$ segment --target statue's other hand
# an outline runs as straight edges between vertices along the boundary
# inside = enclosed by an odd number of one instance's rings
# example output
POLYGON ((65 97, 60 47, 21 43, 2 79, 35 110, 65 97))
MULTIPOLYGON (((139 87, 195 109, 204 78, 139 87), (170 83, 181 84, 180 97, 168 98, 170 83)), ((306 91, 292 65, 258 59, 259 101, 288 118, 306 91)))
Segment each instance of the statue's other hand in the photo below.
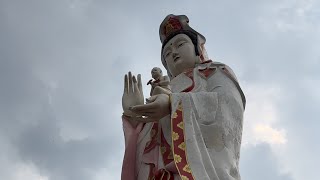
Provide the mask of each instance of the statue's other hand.
POLYGON ((128 109, 132 106, 140 105, 144 104, 144 99, 141 81, 141 76, 139 73, 136 80, 136 78, 137 77, 133 76, 131 72, 130 72, 124 76, 124 90, 122 98, 123 115, 126 116, 130 117, 137 116, 137 114, 128 109))
POLYGON ((160 94, 151 97, 147 99, 148 103, 143 105, 137 105, 130 108, 131 111, 141 116, 144 116, 144 118, 137 119, 137 121, 146 122, 156 121, 164 117, 169 114, 170 114, 170 104, 169 95, 165 94, 160 94))

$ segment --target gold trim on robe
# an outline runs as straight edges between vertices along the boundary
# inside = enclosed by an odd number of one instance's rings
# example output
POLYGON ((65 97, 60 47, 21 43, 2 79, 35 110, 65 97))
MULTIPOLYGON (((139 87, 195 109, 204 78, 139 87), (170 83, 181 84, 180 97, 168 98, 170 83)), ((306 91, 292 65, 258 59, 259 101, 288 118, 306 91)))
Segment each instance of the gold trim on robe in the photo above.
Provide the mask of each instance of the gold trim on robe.
POLYGON ((177 169, 182 180, 193 180, 195 179, 193 175, 187 159, 185 141, 183 115, 183 111, 182 102, 180 101, 176 110, 173 115, 171 120, 172 134, 172 150, 174 157, 174 161, 177 169))

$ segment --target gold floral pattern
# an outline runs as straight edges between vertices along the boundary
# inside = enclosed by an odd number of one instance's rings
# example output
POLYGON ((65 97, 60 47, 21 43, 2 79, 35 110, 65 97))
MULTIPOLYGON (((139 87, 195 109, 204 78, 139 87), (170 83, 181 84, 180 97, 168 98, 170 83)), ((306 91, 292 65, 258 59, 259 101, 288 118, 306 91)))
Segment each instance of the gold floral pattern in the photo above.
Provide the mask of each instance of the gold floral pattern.
POLYGON ((185 142, 183 142, 178 146, 181 150, 185 151, 185 142))
POLYGON ((172 118, 177 118, 177 116, 178 116, 176 112, 174 112, 172 116, 172 118))
POLYGON ((180 155, 175 154, 174 156, 174 160, 177 162, 181 162, 181 158, 182 159, 180 155))
POLYGON ((182 180, 189 180, 189 178, 183 175, 181 177, 182 180))
POLYGON ((174 154, 174 161, 180 176, 182 180, 194 180, 194 179, 191 168, 190 167, 187 159, 185 137, 184 131, 183 110, 182 102, 180 101, 174 114, 177 114, 172 117, 171 121, 172 133, 172 150, 174 154))
POLYGON ((174 132, 172 132, 172 137, 175 142, 177 139, 178 141, 179 137, 178 133, 174 132))
POLYGON ((183 170, 189 173, 191 173, 191 170, 189 165, 188 164, 184 166, 186 167, 183 168, 183 170))
POLYGON ((183 122, 181 122, 177 124, 178 127, 182 129, 184 128, 183 122))

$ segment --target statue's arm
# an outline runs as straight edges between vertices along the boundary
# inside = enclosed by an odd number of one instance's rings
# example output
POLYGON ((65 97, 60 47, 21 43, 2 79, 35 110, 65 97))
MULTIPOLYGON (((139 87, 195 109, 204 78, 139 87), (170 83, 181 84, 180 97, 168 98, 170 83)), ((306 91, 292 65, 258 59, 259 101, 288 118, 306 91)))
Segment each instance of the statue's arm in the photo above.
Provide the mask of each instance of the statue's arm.
POLYGON ((137 173, 135 171, 136 161, 137 143, 140 131, 142 130, 143 124, 141 123, 134 127, 130 124, 128 119, 127 119, 123 115, 122 119, 123 123, 123 128, 125 140, 125 151, 122 165, 121 180, 134 180, 136 179, 136 175, 137 173))

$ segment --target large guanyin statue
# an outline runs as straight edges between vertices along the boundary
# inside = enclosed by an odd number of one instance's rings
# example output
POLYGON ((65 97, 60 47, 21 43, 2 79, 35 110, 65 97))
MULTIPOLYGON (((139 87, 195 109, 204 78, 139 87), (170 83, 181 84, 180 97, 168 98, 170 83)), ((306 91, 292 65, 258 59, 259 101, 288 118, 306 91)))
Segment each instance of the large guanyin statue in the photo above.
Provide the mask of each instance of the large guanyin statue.
POLYGON ((142 90, 141 75, 135 76, 130 72, 124 77, 124 91, 122 102, 124 111, 122 116, 125 139, 125 152, 122 170, 122 180, 158 180, 162 179, 169 180, 240 180, 239 167, 240 147, 241 143, 243 120, 243 114, 245 107, 245 97, 231 68, 224 64, 208 59, 204 45, 205 37, 190 27, 188 18, 184 15, 168 15, 160 25, 161 55, 162 62, 167 71, 170 81, 164 80, 170 88, 162 92, 160 87, 158 93, 146 99, 145 105, 142 90))

